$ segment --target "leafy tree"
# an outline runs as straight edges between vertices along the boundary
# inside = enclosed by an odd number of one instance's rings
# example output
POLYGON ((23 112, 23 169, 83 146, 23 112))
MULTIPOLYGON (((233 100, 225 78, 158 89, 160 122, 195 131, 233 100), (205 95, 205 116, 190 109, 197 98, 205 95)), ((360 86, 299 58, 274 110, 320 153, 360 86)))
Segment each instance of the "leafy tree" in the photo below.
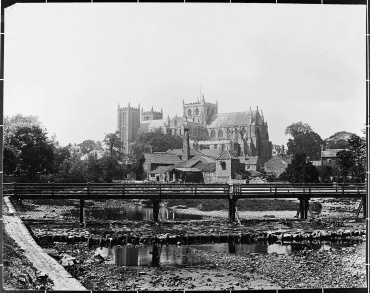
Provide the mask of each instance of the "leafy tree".
POLYGON ((42 172, 50 173, 53 169, 54 153, 54 146, 53 141, 48 138, 46 129, 44 129, 36 116, 25 116, 18 114, 10 118, 6 117, 4 120, 4 150, 3 154, 4 158, 4 170, 9 174, 15 171, 15 166, 21 172, 26 174, 31 181, 37 173, 42 172))
POLYGON ((61 147, 56 147, 54 150, 54 163, 53 172, 56 173, 60 170, 62 163, 71 156, 71 144, 67 145, 69 146, 61 147))
POLYGON ((105 182, 112 182, 114 176, 119 174, 123 174, 122 162, 121 162, 116 158, 112 156, 108 153, 105 153, 103 157, 99 160, 100 170, 101 170, 102 178, 105 182))
POLYGON ((337 163, 341 171, 342 175, 346 176, 350 174, 353 177, 358 177, 363 183, 365 179, 366 169, 366 143, 365 138, 362 138, 355 134, 354 134, 348 139, 349 149, 347 150, 343 150, 338 152, 336 156, 337 156, 337 163))
POLYGON ((327 182, 331 181, 331 177, 333 177, 337 175, 337 168, 336 168, 332 166, 327 165, 325 166, 320 166, 316 169, 318 170, 321 182, 327 182))
POLYGON ((325 145, 327 149, 345 149, 349 148, 348 139, 353 133, 352 133, 345 131, 339 131, 341 132, 337 132, 325 140, 325 145))
POLYGON ((313 132, 309 132, 305 133, 298 133, 294 139, 289 139, 287 145, 288 148, 287 153, 288 155, 305 154, 309 156, 311 160, 319 160, 321 157, 321 146, 323 142, 321 138, 317 133, 313 132))
POLYGON ((56 179, 57 182, 76 183, 80 183, 87 182, 85 175, 86 173, 84 163, 80 158, 79 154, 72 153, 69 158, 65 159, 61 165, 60 168, 58 175, 56 179))
POLYGON ((111 156, 119 156, 120 154, 120 148, 122 147, 122 143, 119 137, 118 136, 118 131, 114 132, 116 133, 112 133, 106 134, 106 135, 103 141, 103 142, 105 145, 111 156))
POLYGON ((86 154, 87 154, 93 150, 97 148, 97 144, 96 143, 94 140, 87 140, 83 141, 80 145, 81 145, 81 153, 86 154))
POLYGON ((315 166, 313 166, 311 162, 308 161, 306 155, 301 153, 302 154, 296 154, 292 160, 291 164, 289 164, 285 172, 281 174, 279 178, 284 181, 288 181, 291 183, 311 183, 319 181, 319 173, 315 166))
POLYGON ((294 139, 297 135, 302 134, 309 133, 313 131, 311 127, 307 124, 305 123, 304 125, 302 122, 298 122, 292 124, 286 128, 285 133, 287 135, 291 135, 294 139))
POLYGON ((94 183, 104 182, 103 177, 103 169, 102 171, 100 160, 97 159, 94 155, 90 154, 89 154, 87 158, 83 163, 84 163, 84 176, 86 181, 89 182, 96 182, 94 183))

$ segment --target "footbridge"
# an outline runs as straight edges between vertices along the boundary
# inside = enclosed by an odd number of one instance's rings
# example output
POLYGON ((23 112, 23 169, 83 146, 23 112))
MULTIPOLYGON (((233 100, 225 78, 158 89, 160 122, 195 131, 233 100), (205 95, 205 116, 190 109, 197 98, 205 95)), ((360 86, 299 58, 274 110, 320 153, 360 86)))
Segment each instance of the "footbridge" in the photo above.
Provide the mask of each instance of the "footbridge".
POLYGON ((236 203, 238 199, 258 198, 275 198, 279 199, 288 198, 297 198, 299 202, 300 219, 307 219, 310 198, 361 198, 364 216, 366 219, 366 187, 365 183, 355 184, 278 184, 194 184, 148 183, 144 182, 142 183, 31 183, 3 183, 3 194, 8 195, 15 199, 80 199, 80 222, 84 222, 83 214, 84 204, 84 200, 111 199, 147 199, 152 200, 154 220, 158 221, 159 210, 161 200, 172 199, 224 199, 229 201, 229 221, 235 221, 236 207, 236 203))

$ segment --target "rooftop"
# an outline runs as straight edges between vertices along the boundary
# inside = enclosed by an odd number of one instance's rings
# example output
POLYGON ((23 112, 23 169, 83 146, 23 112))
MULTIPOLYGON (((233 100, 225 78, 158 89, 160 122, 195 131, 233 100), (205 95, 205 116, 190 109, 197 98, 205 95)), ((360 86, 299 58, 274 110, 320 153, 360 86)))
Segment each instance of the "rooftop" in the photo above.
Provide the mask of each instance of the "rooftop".
POLYGON ((222 113, 217 114, 212 121, 208 126, 208 127, 213 128, 224 127, 236 125, 250 125, 253 116, 254 118, 257 112, 255 111, 249 112, 251 111, 246 111, 244 112, 222 113))

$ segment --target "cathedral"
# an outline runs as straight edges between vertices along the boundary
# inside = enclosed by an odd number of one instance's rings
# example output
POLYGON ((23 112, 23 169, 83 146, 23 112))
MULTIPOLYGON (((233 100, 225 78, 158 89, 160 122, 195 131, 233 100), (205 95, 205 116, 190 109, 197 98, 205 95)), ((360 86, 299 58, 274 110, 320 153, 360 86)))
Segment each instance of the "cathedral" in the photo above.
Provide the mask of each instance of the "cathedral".
POLYGON ((131 107, 129 102, 128 107, 120 107, 118 104, 117 115, 117 129, 120 138, 123 144, 123 153, 128 154, 130 149, 130 145, 135 142, 140 134, 153 131, 160 129, 164 133, 175 135, 183 136, 185 127, 189 129, 190 143, 193 149, 197 150, 210 149, 218 149, 222 151, 229 150, 239 157, 257 157, 262 165, 271 158, 272 145, 269 140, 268 127, 267 123, 264 119, 262 111, 249 109, 249 111, 226 113, 218 113, 218 103, 213 103, 205 102, 204 94, 199 102, 187 103, 183 102, 183 112, 181 116, 163 118, 163 111, 155 111, 152 107, 150 111, 144 111, 138 104, 138 107, 131 107))

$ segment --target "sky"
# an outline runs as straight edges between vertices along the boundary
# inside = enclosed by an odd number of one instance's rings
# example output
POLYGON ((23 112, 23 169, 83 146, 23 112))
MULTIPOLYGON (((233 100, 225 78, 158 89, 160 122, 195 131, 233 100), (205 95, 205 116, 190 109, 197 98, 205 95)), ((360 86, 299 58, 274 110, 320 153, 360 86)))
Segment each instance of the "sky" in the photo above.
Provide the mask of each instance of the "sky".
POLYGON ((268 124, 270 142, 279 145, 286 144, 289 138, 285 133, 286 127, 300 121, 307 124, 324 139, 339 131, 349 131, 360 135, 365 127, 366 88, 365 40, 366 10, 364 5, 349 5, 198 4, 115 3, 76 4, 15 4, 5 10, 4 115, 37 115, 50 135, 55 134, 60 144, 79 143, 87 139, 102 141, 107 133, 117 131, 117 106, 140 105, 146 110, 163 110, 164 116, 182 115, 182 102, 194 102, 203 94, 207 102, 218 103, 219 113, 237 112, 260 109, 268 124))

